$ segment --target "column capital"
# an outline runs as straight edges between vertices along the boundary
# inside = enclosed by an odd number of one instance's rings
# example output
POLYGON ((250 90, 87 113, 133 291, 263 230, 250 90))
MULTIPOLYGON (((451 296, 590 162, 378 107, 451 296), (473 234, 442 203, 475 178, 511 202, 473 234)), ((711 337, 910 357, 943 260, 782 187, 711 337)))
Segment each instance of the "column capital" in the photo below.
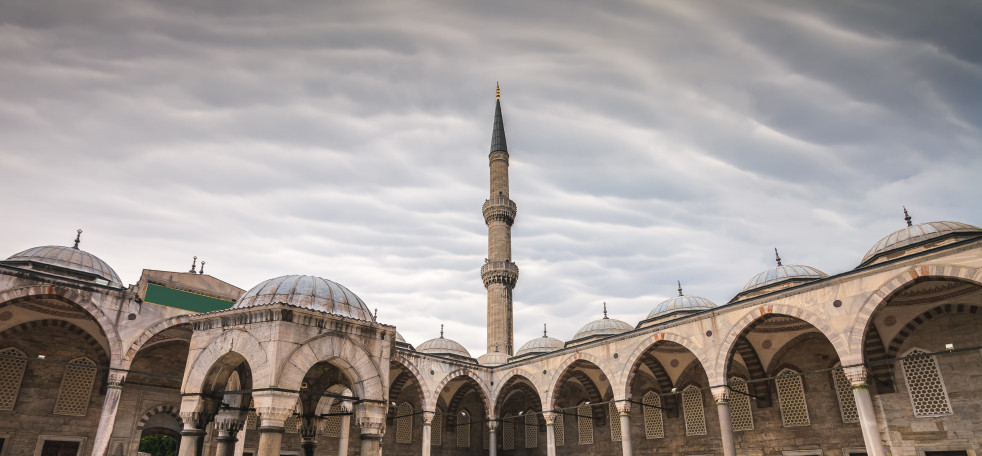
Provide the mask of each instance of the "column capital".
POLYGON ((313 416, 306 416, 301 419, 300 434, 304 443, 305 442, 316 443, 318 418, 313 416))
POLYGON ((435 416, 435 412, 431 412, 425 411, 423 412, 422 413, 422 420, 424 425, 431 425, 433 420, 435 416))
POLYGON ((615 407, 620 415, 628 415, 630 412, 632 403, 627 400, 614 401, 615 407))
POLYGON ((492 419, 487 422, 488 427, 490 432, 496 432, 500 424, 500 422, 496 420, 492 419))
POLYGON ((386 414, 385 411, 385 405, 381 403, 367 402, 363 402, 356 405, 355 419, 357 424, 361 429, 362 438, 375 435, 380 436, 384 435, 386 414))
POLYGON ((126 377, 126 371, 116 371, 110 370, 107 381, 107 388, 114 388, 121 389, 126 377))
POLYGON ((545 421, 547 426, 553 426, 555 423, 556 418, 558 414, 555 412, 549 411, 547 412, 543 412, 543 417, 545 421))
POLYGON ((711 390, 713 396, 717 404, 725 404, 729 402, 731 392, 729 386, 719 386, 717 387, 712 387, 711 390))
POLYGON ((278 428, 282 429, 286 420, 293 416, 294 408, 274 407, 257 407, 256 411, 259 416, 261 428, 278 428))
POLYGON ((843 374, 846 376, 850 383, 852 388, 865 388, 868 386, 867 382, 868 376, 866 367, 862 365, 843 367, 843 374))
POLYGON ((243 428, 244 420, 240 417, 238 412, 222 411, 215 417, 215 426, 217 430, 227 432, 233 435, 243 428))

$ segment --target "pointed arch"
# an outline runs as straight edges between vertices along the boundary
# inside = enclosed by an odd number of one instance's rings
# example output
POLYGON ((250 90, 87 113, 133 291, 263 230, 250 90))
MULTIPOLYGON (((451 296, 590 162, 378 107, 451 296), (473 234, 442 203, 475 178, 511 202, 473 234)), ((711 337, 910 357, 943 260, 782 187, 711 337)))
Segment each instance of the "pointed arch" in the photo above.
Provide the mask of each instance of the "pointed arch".
POLYGON ((510 397, 517 392, 522 392, 532 400, 534 399, 535 404, 526 403, 525 406, 530 406, 540 412, 544 410, 542 403, 542 397, 538 391, 528 378, 520 374, 514 374, 502 383, 495 400, 493 416, 500 417, 504 411, 502 409, 508 401, 510 397))
MULTIPOLYGON (((330 334, 326 334, 309 340, 300 345, 283 361, 273 384, 282 388, 293 390, 299 390, 304 377, 313 366, 320 362, 328 362, 341 370, 352 382, 352 388, 356 396, 365 399, 383 399, 388 385, 383 384, 383 374, 376 362, 363 347, 349 339, 330 334)), ((385 374, 387 377, 389 365, 385 365, 385 374)))
POLYGON ((177 326, 188 323, 191 315, 180 315, 157 321, 145 330, 135 339, 129 345, 126 351, 122 355, 120 365, 121 369, 129 369, 139 350, 154 336, 162 332, 177 326))
MULTIPOLYGON (((546 396, 546 400, 543 404, 544 407, 555 408, 556 392, 562 379, 568 375, 567 372, 574 364, 585 362, 591 364, 601 371, 613 387, 614 378, 599 359, 588 353, 574 353, 563 359, 557 366, 548 384, 548 388, 546 396)), ((613 388, 615 399, 624 399, 622 390, 618 388, 613 388)))
MULTIPOLYGON (((710 368, 707 362, 710 360, 703 356, 703 347, 687 337, 669 332, 652 333, 648 342, 639 344, 631 354, 625 358, 627 368, 623 370, 621 375, 617 381, 619 386, 614 391, 620 391, 621 397, 614 397, 617 399, 627 398, 631 396, 631 385, 637 368, 643 360, 643 358, 650 349, 663 342, 673 342, 687 349, 704 367, 708 372, 710 368)), ((661 386, 663 382, 659 380, 661 386)), ((670 378, 667 382, 671 383, 670 378)))
MULTIPOLYGON (((424 385, 422 381, 423 377, 415 365, 408 360, 403 354, 396 352, 389 361, 397 364, 408 372, 409 379, 416 383, 420 395, 421 407, 425 410, 435 410, 432 408, 426 409, 427 404, 431 404, 431 393, 424 385)), ((392 395, 393 391, 390 391, 390 398, 392 395)))
POLYGON ((189 360, 189 367, 185 373, 182 393, 203 393, 206 377, 214 364, 224 356, 233 353, 243 357, 247 362, 252 373, 253 388, 262 388, 271 386, 269 368, 265 348, 260 341, 248 332, 238 329, 233 329, 223 332, 206 343, 207 348, 195 356, 193 360, 189 360))
MULTIPOLYGON (((433 395, 431 399, 435 401, 439 397, 440 391, 450 382, 458 378, 464 377, 472 381, 476 384, 478 392, 482 399, 488 419, 492 418, 491 415, 493 408, 488 393, 490 389, 480 378, 475 372, 468 368, 461 368, 451 372, 444 377, 433 391, 433 395)), ((436 402, 432 402, 430 410, 435 410, 436 406, 436 402)))

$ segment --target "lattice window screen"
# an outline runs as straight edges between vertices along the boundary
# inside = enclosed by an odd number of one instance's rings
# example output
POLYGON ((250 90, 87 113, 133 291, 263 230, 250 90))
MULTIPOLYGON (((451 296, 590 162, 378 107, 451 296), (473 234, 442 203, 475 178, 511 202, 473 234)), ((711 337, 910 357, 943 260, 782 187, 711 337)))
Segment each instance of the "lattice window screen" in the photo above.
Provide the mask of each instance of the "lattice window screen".
POLYGON ((70 361, 71 364, 66 367, 65 371, 53 413, 58 415, 81 416, 86 415, 97 371, 94 367, 95 363, 87 358, 77 358, 70 361))
POLYGON ((592 407, 586 403, 577 407, 577 414, 579 441, 580 444, 594 444, 592 411, 592 407))
POLYGON ((248 411, 246 419, 246 430, 254 430, 258 428, 258 415, 255 409, 255 405, 254 400, 250 400, 249 407, 250 410, 248 411))
POLYGON ((920 355, 901 360, 905 380, 907 384, 915 417, 930 417, 948 415, 952 414, 949 398, 935 356, 925 356, 926 352, 920 349, 912 349, 905 356, 920 355))
POLYGON ((838 400, 841 416, 843 423, 855 423, 859 422, 858 411, 854 395, 852 391, 850 382, 839 366, 835 366, 838 368, 832 371, 833 381, 838 400))
POLYGON ((782 415, 782 420, 785 427, 798 426, 806 426, 810 425, 810 420, 808 412, 806 399, 804 391, 802 378, 794 371, 790 369, 785 369, 780 373, 775 381, 777 388, 779 402, 782 415))
MULTIPOLYGON (((0 410, 13 410, 14 408, 27 364, 27 359, 0 358, 0 410)), ((0 355, 24 358, 26 355, 18 349, 11 347, 0 350, 0 355)))
POLYGON ((524 421, 525 423, 525 448, 537 448, 538 444, 538 421, 536 416, 531 412, 526 414, 524 421))
POLYGON ((443 414, 441 410, 437 408, 432 421, 431 426, 431 446, 442 446, 443 422, 443 414))
POLYGON ((565 443, 565 434, 564 415, 558 414, 557 415, 554 422, 554 433, 555 441, 557 446, 563 446, 565 443))
POLYGON ((745 380, 738 377, 732 377, 729 382, 731 391, 729 398, 729 405, 733 431, 745 431, 754 429, 754 423, 752 413, 748 386, 745 380))
POLYGON ((643 397, 642 402, 648 406, 643 407, 643 411, 645 432, 646 439, 651 439, 664 438, 663 416, 660 408, 655 407, 662 407, 660 396, 654 392, 649 392, 643 397))
POLYGON ((403 402, 396 409, 397 422, 396 423, 396 443, 412 443, 413 417, 413 410, 412 405, 407 402, 403 402))
POLYGON ((300 415, 302 414, 302 404, 298 398, 294 411, 294 415, 289 417, 285 420, 283 425, 285 433, 295 434, 299 433, 300 429, 301 421, 300 415))
POLYGON ((330 415, 323 420, 323 432, 327 437, 338 438, 340 437, 340 433, 342 420, 342 416, 333 414, 343 413, 344 409, 338 404, 333 404, 329 410, 330 415))
POLYGON ((502 423, 502 427, 503 449, 508 450, 513 450, 515 446, 514 418, 511 414, 506 414, 502 423))
POLYGON ((619 414, 613 402, 609 403, 609 413, 610 433, 612 441, 621 441, 621 427, 620 423, 619 414))
POLYGON ((684 418, 686 429, 686 435, 707 435, 702 391, 694 386, 691 385, 684 389, 682 396, 684 418))
POLYGON ((471 421, 469 416, 465 414, 458 414, 456 422, 456 435, 457 447, 468 448, 471 446, 471 440, 470 425, 471 421))

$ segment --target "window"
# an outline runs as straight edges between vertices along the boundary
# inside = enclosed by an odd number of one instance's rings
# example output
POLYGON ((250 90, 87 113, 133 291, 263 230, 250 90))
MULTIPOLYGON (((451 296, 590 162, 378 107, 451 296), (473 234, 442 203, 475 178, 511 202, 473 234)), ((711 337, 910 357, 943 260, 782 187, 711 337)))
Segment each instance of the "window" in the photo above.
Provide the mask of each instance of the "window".
POLYGON ((431 446, 442 446, 443 415, 442 411, 437 407, 433 419, 431 423, 431 446))
POLYGON ((526 412, 524 420, 525 424, 525 448, 537 448, 538 444, 538 421, 534 413, 530 411, 531 412, 526 412))
POLYGON ((339 415, 339 414, 344 412, 344 409, 336 402, 329 408, 329 416, 324 421, 324 432, 327 437, 338 438, 340 437, 341 425, 343 416, 339 415))
POLYGON ((612 401, 609 405, 609 416, 610 427, 611 441, 621 441, 621 428, 620 424, 619 413, 614 403, 612 401))
POLYGON ((283 425, 285 433, 297 434, 300 430, 302 410, 302 402, 298 399, 295 405, 294 414, 286 419, 283 425))
POLYGON ((686 435, 707 435, 705 419, 703 397, 702 391, 695 386, 691 385, 683 389, 682 398, 684 418, 686 429, 686 435))
POLYGON ((255 405, 254 400, 251 400, 249 406, 249 410, 247 414, 245 426, 247 430, 254 430, 258 428, 258 415, 255 409, 255 405))
POLYGON ((589 404, 585 403, 577 407, 577 416, 579 440, 579 444, 594 444, 593 428, 592 408, 589 404))
POLYGON ((643 396, 642 403, 644 404, 643 411, 645 434, 646 439, 664 438, 663 416, 660 408, 662 403, 659 395, 654 392, 649 392, 643 396))
POLYGON ((915 417, 932 417, 948 415, 952 414, 950 403, 935 357, 927 355, 925 351, 915 347, 906 354, 901 362, 915 417))
POLYGON ((21 351, 11 346, 0 351, 0 370, 0 410, 13 410, 15 405, 27 363, 26 359, 16 359, 12 357, 26 358, 26 355, 21 351))
POLYGON ((84 437, 75 437, 59 435, 47 435, 43 434, 38 437, 38 442, 33 454, 43 456, 81 456, 83 449, 85 448, 87 439, 84 437))
POLYGON ((510 414, 506 414, 502 423, 503 450, 513 450, 515 445, 514 430, 514 417, 510 414))
POLYGON ((77 358, 71 360, 65 371, 53 413, 57 415, 80 416, 86 416, 96 375, 95 363, 87 358, 77 358))
POLYGON ((801 426, 809 426, 810 422, 802 379, 795 370, 785 369, 778 374, 778 378, 775 380, 783 423, 784 427, 801 426))
POLYGON ((468 448, 471 446, 470 437, 470 423, 471 423, 469 414, 465 411, 461 411, 457 416, 456 431, 456 435, 457 447, 468 448))
POLYGON ((838 364, 836 369, 832 371, 833 381, 839 404, 840 412, 843 423, 859 423, 858 411, 850 382, 838 364))
POLYGON ((554 422, 554 434, 556 446, 563 446, 565 443, 565 434, 564 415, 557 413, 554 422))
POLYGON ((732 377, 730 380, 730 391, 729 404, 733 431, 740 431, 753 430, 754 424, 751 409, 749 390, 746 381, 738 377, 732 377))
POLYGON ((412 443, 413 413, 412 405, 407 402, 404 402, 396 408, 396 443, 412 443))

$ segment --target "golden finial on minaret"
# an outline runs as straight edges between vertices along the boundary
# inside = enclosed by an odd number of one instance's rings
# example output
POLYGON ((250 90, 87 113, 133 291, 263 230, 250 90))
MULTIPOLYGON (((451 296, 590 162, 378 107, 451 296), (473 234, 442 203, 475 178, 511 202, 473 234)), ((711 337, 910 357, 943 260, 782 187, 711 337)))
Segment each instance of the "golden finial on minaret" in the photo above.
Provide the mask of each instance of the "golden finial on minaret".
POLYGON ((499 99, 500 101, 500 84, 496 82, 496 99, 499 99))

